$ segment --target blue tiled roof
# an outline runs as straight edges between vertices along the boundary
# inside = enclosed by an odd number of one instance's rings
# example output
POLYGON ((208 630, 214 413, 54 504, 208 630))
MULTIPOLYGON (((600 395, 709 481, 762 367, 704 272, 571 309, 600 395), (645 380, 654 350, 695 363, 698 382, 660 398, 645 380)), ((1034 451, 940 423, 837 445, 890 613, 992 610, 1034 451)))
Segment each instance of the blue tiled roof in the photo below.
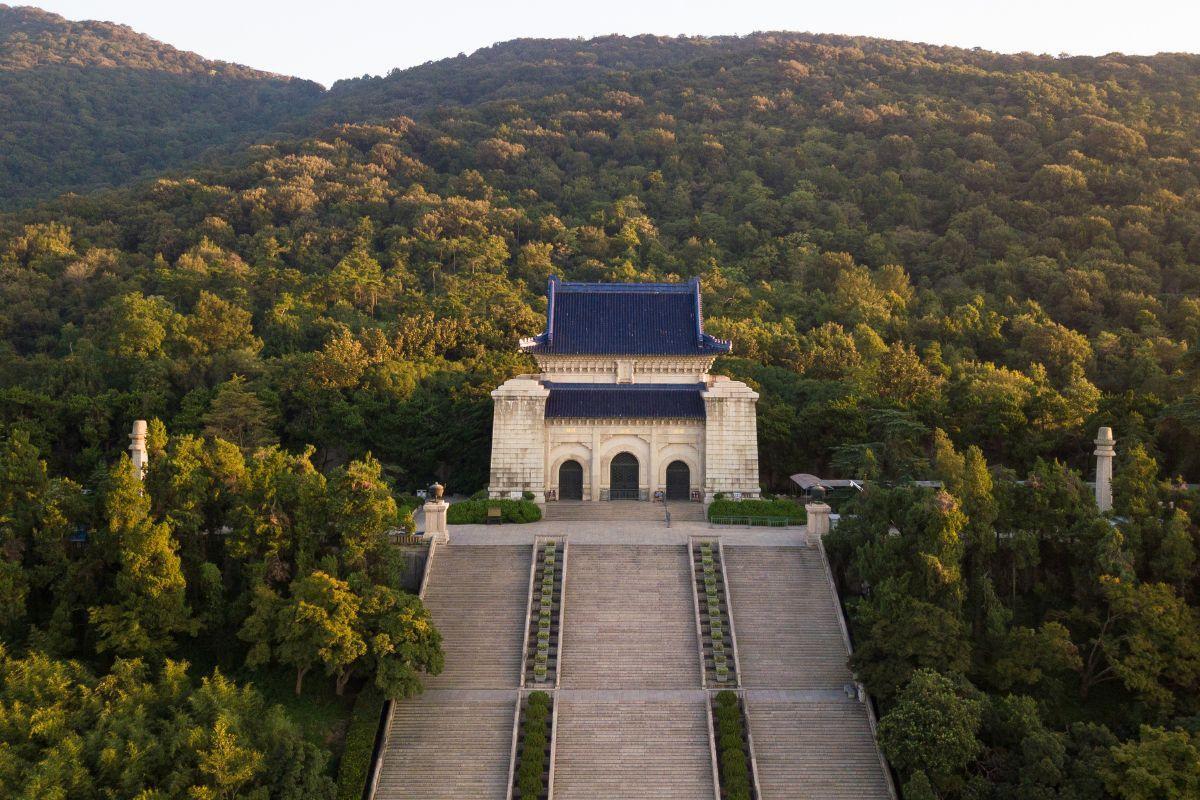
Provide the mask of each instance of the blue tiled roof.
POLYGON ((703 332, 699 279, 681 284, 657 283, 589 283, 561 282, 551 277, 548 288, 547 329, 540 335, 521 343, 526 352, 575 355, 695 355, 728 353, 731 344, 703 332))
POLYGON ((608 384, 547 382, 543 384, 549 391, 545 412, 546 418, 666 418, 705 419, 705 407, 701 392, 705 387, 700 383, 678 384, 608 384))

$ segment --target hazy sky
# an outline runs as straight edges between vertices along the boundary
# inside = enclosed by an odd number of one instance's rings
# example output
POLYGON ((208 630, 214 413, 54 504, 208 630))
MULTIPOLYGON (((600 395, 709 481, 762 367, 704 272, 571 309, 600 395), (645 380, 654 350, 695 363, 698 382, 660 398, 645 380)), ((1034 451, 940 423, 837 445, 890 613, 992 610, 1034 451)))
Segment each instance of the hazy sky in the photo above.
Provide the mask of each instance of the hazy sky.
POLYGON ((789 30, 865 35, 1013 52, 1100 54, 1116 51, 1141 54, 1200 50, 1200 0, 907 0, 775 0, 699 0, 571 0, 520 2, 513 0, 394 0, 288 0, 45 0, 36 5, 74 19, 101 19, 122 23, 182 49, 267 70, 314 79, 326 85, 339 78, 376 74, 454 55, 517 37, 588 37, 605 34, 744 34, 759 30, 789 30))

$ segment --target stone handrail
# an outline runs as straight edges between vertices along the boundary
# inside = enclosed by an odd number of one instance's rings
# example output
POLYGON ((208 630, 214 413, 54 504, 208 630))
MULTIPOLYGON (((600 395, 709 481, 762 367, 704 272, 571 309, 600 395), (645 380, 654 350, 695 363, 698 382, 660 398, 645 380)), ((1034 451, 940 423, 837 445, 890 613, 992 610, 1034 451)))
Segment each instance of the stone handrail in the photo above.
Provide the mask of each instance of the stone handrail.
MULTIPOLYGON (((856 686, 866 710, 870 729, 889 795, 894 800, 899 798, 893 779, 891 769, 879 747, 877 735, 877 722, 871 698, 866 692, 865 687, 856 681, 856 686)), ((853 647, 841 602, 828 560, 822 537, 817 536, 817 543, 821 558, 822 565, 830 590, 835 611, 848 656, 853 654, 853 647)))

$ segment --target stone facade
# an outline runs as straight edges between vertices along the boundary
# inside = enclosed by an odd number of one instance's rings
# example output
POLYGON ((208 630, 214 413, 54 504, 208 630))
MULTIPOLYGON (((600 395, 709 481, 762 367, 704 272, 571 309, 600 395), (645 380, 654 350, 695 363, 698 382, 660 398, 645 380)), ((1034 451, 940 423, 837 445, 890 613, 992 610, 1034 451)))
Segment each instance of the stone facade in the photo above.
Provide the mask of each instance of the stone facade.
MULTIPOLYGON (((615 499, 652 499, 657 492, 669 493, 671 498, 710 501, 717 492, 759 496, 756 421, 757 394, 743 383, 708 373, 716 356, 710 353, 538 353, 538 340, 528 338, 521 346, 534 354, 540 373, 515 377, 493 391, 494 414, 489 495, 496 498, 517 497, 531 491, 538 502, 571 498, 589 501, 615 499), (625 468, 613 467, 618 456, 625 468), (558 403, 547 402, 558 391, 558 403)), ((553 284, 548 332, 554 327, 553 284)), ((629 293, 642 296, 648 292, 635 285, 629 293)), ((582 294, 592 285, 569 285, 582 294)), ((698 284, 696 291, 697 331, 699 327, 698 284)), ((672 285, 670 294, 682 294, 672 285)))

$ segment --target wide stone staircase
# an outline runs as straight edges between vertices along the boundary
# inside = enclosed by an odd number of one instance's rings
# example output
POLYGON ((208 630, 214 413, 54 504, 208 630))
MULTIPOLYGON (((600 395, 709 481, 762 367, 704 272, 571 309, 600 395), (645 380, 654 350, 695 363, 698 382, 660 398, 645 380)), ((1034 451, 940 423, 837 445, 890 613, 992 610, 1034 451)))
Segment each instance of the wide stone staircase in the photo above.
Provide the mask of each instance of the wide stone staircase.
MULTIPOLYGON (((709 800, 716 797, 706 707, 707 692, 702 690, 692 578, 687 545, 574 545, 568 547, 555 739, 553 793, 556 800, 709 800)), ((842 691, 851 680, 846 647, 819 548, 733 545, 726 536, 723 557, 761 800, 890 800, 888 779, 874 742, 866 706, 842 691)), ((427 693, 392 705, 373 800, 506 800, 532 559, 532 545, 450 545, 438 546, 423 597, 444 639, 445 673, 426 681, 427 693)))
POLYGON ((572 545, 568 560, 561 684, 565 688, 626 688, 649 689, 700 688, 700 671, 690 570, 686 546, 604 545, 572 545))
POLYGON ((585 702, 563 700, 559 709, 554 797, 559 800, 712 800, 714 793, 708 730, 703 701, 649 701, 585 702))
POLYGON ((442 674, 425 681, 426 688, 517 688, 519 679, 532 553, 530 546, 451 545, 439 546, 435 556, 424 600, 443 639, 445 668, 442 674))
POLYGON ((724 553, 740 662, 742 686, 799 689, 842 688, 852 677, 847 665, 848 656, 820 552, 817 548, 793 547, 731 546, 726 542, 724 553))
POLYGON ((890 796, 863 703, 848 698, 818 702, 762 702, 751 692, 748 700, 751 731, 754 741, 761 795, 764 800, 887 800, 890 796))
POLYGON ((495 798, 505 800, 516 693, 509 699, 483 699, 456 700, 435 692, 393 704, 387 743, 375 796, 381 800, 454 800, 495 798))

